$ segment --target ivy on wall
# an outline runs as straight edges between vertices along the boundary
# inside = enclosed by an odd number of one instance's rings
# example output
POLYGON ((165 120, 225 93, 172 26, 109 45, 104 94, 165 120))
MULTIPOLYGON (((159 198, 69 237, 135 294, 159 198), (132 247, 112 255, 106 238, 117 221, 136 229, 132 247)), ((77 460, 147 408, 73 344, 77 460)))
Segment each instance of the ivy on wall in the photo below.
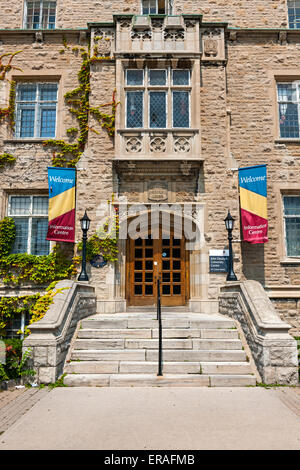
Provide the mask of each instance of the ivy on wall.
POLYGON ((15 237, 15 224, 13 219, 6 217, 0 223, 0 278, 4 285, 17 286, 26 283, 31 283, 37 285, 46 285, 52 282, 69 278, 73 276, 77 273, 76 267, 79 261, 78 257, 74 257, 71 263, 67 257, 57 244, 49 255, 39 256, 25 253, 17 254, 11 254, 12 249, 15 237))
MULTIPOLYGON (((119 215, 118 208, 114 207, 113 209, 114 211, 112 216, 107 218, 103 226, 98 229, 87 241, 86 246, 86 254, 87 260, 90 260, 97 255, 101 254, 106 261, 114 262, 118 260, 118 253, 119 219, 119 215)), ((82 249, 82 242, 78 244, 78 250, 81 251, 82 249)), ((108 201, 108 205, 109 203, 112 201, 108 201)))
MULTIPOLYGON (((43 141, 43 146, 50 146, 57 150, 53 154, 52 165, 58 167, 75 167, 79 160, 84 150, 88 137, 89 130, 98 133, 95 129, 89 127, 88 123, 90 114, 92 114, 101 127, 105 129, 109 136, 113 137, 115 130, 115 119, 117 104, 114 91, 113 95, 112 102, 101 105, 98 107, 91 107, 89 103, 90 87, 90 65, 96 61, 108 60, 108 57, 90 57, 85 50, 81 55, 82 59, 81 67, 78 73, 78 78, 79 86, 72 90, 66 93, 64 97, 67 105, 69 106, 69 110, 77 119, 79 128, 73 127, 67 130, 67 134, 73 137, 77 135, 77 141, 73 143, 67 142, 63 140, 51 139, 43 141), (111 107, 111 112, 104 112, 103 108, 111 107)), ((71 52, 78 54, 77 48, 73 48, 71 52)), ((69 47, 64 42, 64 48, 69 47)))
MULTIPOLYGON (((45 295, 39 294, 24 296, 0 297, 0 335, 5 334, 5 329, 13 316, 28 313, 30 317, 30 323, 40 320, 44 316, 58 291, 54 289, 54 284, 60 280, 73 277, 77 272, 76 268, 80 261, 80 257, 73 257, 71 261, 57 245, 48 256, 38 256, 26 254, 11 254, 15 239, 15 224, 13 219, 7 217, 0 221, 0 281, 6 286, 20 286, 27 283, 42 286, 50 284, 45 295)), ((76 117, 79 126, 67 129, 67 135, 76 141, 72 143, 62 140, 50 139, 43 142, 44 147, 50 146, 54 149, 52 161, 52 166, 63 167, 75 167, 84 151, 87 142, 89 131, 99 132, 88 126, 89 114, 93 116, 101 128, 105 129, 110 137, 114 137, 115 127, 115 119, 117 104, 114 91, 111 102, 95 107, 90 106, 89 100, 90 90, 90 65, 108 59, 108 57, 92 57, 82 48, 73 48, 72 52, 77 56, 81 50, 82 63, 78 75, 78 87, 65 94, 65 100, 70 112, 76 117)), ((117 261, 117 237, 111 238, 108 233, 109 220, 103 228, 89 239, 87 248, 88 252, 88 259, 99 253, 103 254, 105 260, 117 261)), ((11 80, 8 106, 0 109, 0 124, 6 120, 13 131, 15 124, 15 111, 16 83, 11 80)), ((8 72, 13 69, 22 71, 21 69, 12 65, 13 58, 22 51, 18 51, 12 54, 4 54, 0 56, 0 80, 4 80, 8 72), (2 63, 5 56, 9 58, 6 64, 2 63)), ((13 164, 17 159, 9 153, 2 153, 0 157, 0 168, 13 164)), ((115 233, 118 233, 118 216, 117 211, 113 217, 113 225, 115 233)), ((63 43, 64 49, 69 49, 65 37, 63 43)), ((30 333, 30 329, 26 328, 26 335, 30 333)))

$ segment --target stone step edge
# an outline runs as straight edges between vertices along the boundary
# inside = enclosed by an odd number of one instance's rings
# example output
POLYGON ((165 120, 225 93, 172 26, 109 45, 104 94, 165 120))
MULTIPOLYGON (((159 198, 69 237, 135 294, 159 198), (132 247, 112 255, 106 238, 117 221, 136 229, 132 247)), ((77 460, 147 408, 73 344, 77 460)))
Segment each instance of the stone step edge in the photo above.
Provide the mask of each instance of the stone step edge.
MULTIPOLYGON (((158 361, 132 361, 128 360, 106 361, 78 361, 74 361, 70 361, 66 364, 64 369, 66 373, 73 374, 111 374, 115 373, 122 374, 143 374, 143 372, 124 372, 120 371, 121 368, 126 366, 139 367, 142 365, 146 365, 146 367, 151 367, 158 368, 158 361), (69 371, 74 365, 76 369, 77 363, 79 367, 94 367, 104 365, 108 367, 117 368, 117 372, 73 372, 69 371)), ((232 372, 222 372, 225 368, 238 369, 246 366, 249 371, 244 373, 254 375, 249 362, 245 361, 244 362, 238 361, 229 361, 225 362, 217 361, 164 361, 163 366, 166 370, 168 366, 173 368, 180 367, 184 368, 185 366, 198 368, 201 371, 204 369, 213 367, 220 368, 220 372, 209 372, 209 375, 220 375, 218 374, 227 375, 243 375, 243 373, 237 371, 236 373, 232 372)), ((187 374, 197 374, 195 375, 204 374, 201 372, 182 372, 187 374)), ((178 375, 175 371, 172 373, 178 375)))
MULTIPOLYGON (((230 374, 225 375, 205 374, 165 374, 162 376, 158 376, 154 374, 67 374, 64 378, 64 384, 68 386, 68 378, 74 378, 78 381, 86 379, 94 380, 99 379, 99 381, 103 380, 102 384, 94 385, 97 386, 112 386, 110 382, 115 380, 120 383, 124 382, 133 382, 154 381, 158 386, 160 381, 162 383, 165 381, 172 381, 176 382, 178 388, 179 387, 178 382, 187 380, 189 382, 206 382, 206 387, 223 386, 229 387, 236 386, 256 386, 256 380, 254 376, 249 374, 234 375, 230 374), (247 384, 242 385, 243 380, 247 384)), ((132 385, 127 385, 131 387, 132 385)))

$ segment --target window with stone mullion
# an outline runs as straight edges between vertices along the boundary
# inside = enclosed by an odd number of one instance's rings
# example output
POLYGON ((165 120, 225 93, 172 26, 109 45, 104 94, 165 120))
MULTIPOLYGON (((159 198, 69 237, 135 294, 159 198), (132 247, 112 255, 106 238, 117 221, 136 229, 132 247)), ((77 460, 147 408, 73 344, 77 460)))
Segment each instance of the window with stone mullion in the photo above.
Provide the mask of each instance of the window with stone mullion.
POLYGON ((299 115, 300 117, 299 108, 300 104, 299 93, 299 84, 294 82, 287 83, 277 83, 278 104, 279 122, 280 138, 299 138, 299 115))
POLYGON ((150 69, 146 66, 144 70, 136 69, 129 69, 125 71, 126 99, 126 128, 140 128, 144 126, 151 129, 180 128, 190 128, 190 70, 184 69, 173 69, 169 68, 161 69, 150 69))
POLYGON ((32 29, 36 30, 41 29, 55 29, 56 11, 56 2, 52 1, 47 1, 39 0, 37 1, 27 1, 25 5, 25 10, 24 27, 27 29, 32 29))
POLYGON ((16 130, 15 134, 17 138, 28 138, 55 137, 56 131, 57 90, 57 83, 31 83, 23 84, 19 83, 17 88, 16 107, 16 130))
POLYGON ((300 257, 300 196, 283 196, 284 211, 285 229, 285 233, 286 251, 287 257, 300 257))
POLYGON ((300 0, 288 0, 287 2, 288 12, 289 28, 294 29, 299 29, 300 27, 300 0))
POLYGON ((46 236, 48 227, 48 197, 44 196, 11 196, 9 200, 8 216, 14 219, 16 227, 16 236, 14 245, 11 253, 26 253, 36 255, 48 255, 50 250, 50 243, 46 240, 46 236))

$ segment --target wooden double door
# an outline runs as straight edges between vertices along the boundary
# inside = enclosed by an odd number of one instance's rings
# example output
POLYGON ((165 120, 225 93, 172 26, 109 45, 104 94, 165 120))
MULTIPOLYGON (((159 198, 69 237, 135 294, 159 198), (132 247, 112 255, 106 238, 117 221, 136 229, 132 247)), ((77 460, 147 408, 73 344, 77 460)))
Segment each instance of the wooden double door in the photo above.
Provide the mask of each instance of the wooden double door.
POLYGON ((183 236, 181 239, 175 238, 172 233, 168 238, 160 237, 159 239, 145 238, 139 238, 135 240, 129 239, 127 250, 127 299, 128 305, 134 306, 155 305, 157 300, 157 279, 160 278, 161 284, 161 303, 165 306, 175 306, 186 305, 188 298, 188 260, 185 248, 185 240, 183 236))

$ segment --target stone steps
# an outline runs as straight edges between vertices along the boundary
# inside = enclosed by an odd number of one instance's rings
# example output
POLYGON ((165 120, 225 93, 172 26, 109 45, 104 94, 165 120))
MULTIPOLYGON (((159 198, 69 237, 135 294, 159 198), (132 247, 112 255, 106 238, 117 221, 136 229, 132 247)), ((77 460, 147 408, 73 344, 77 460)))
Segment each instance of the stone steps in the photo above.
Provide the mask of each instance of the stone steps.
MULTIPOLYGON (((127 374, 131 373, 154 374, 158 371, 158 362, 144 361, 81 361, 75 362, 67 363, 65 371, 70 374, 76 373, 77 374, 110 374, 123 373, 127 374)), ((165 362, 163 364, 163 372, 169 374, 175 373, 190 374, 200 374, 201 372, 204 374, 235 374, 241 374, 243 375, 252 373, 249 362, 165 362)))
POLYGON ((74 374, 70 374, 65 377, 64 381, 65 385, 70 386, 123 387, 161 387, 165 386, 170 387, 177 387, 226 386, 253 386, 256 384, 255 377, 250 375, 207 375, 201 374, 197 375, 189 374, 166 374, 161 377, 153 374, 74 374))
POLYGON ((66 375, 63 383, 70 386, 110 386, 114 387, 145 386, 172 386, 176 387, 187 386, 238 386, 255 385, 256 381, 247 358, 234 321, 220 315, 208 315, 184 312, 163 314, 163 376, 158 378, 158 324, 155 312, 146 312, 141 313, 99 314, 82 321, 72 348, 69 361, 64 368, 66 375))
MULTIPOLYGON (((216 351, 204 350, 200 351, 196 350, 171 350, 163 349, 163 357, 164 361, 190 361, 225 362, 239 362, 246 361, 246 353, 242 350, 214 350, 216 351)), ((98 360, 107 360, 111 361, 115 360, 152 361, 156 361, 158 358, 158 353, 156 350, 134 349, 129 349, 107 350, 73 350, 71 357, 71 360, 89 360, 93 361, 98 360)))
MULTIPOLYGON (((78 339, 95 339, 99 338, 106 339, 129 339, 133 338, 146 339, 158 338, 159 333, 158 328, 148 329, 145 328, 141 329, 136 328, 110 329, 92 329, 85 328, 78 331, 78 339)), ((179 328, 169 328, 163 330, 163 338, 167 338, 171 339, 182 338, 180 339, 189 338, 216 339, 238 339, 238 331, 235 329, 205 329, 179 328)))
MULTIPOLYGON (((77 339, 74 348, 75 351, 80 350, 126 349, 158 349, 158 339, 121 339, 77 339)), ((218 339, 214 340, 208 339, 168 339, 164 339, 163 345, 164 349, 186 349, 209 350, 221 350, 219 349, 237 350, 242 349, 242 344, 240 340, 236 339, 231 340, 227 339, 223 340, 218 339)))

